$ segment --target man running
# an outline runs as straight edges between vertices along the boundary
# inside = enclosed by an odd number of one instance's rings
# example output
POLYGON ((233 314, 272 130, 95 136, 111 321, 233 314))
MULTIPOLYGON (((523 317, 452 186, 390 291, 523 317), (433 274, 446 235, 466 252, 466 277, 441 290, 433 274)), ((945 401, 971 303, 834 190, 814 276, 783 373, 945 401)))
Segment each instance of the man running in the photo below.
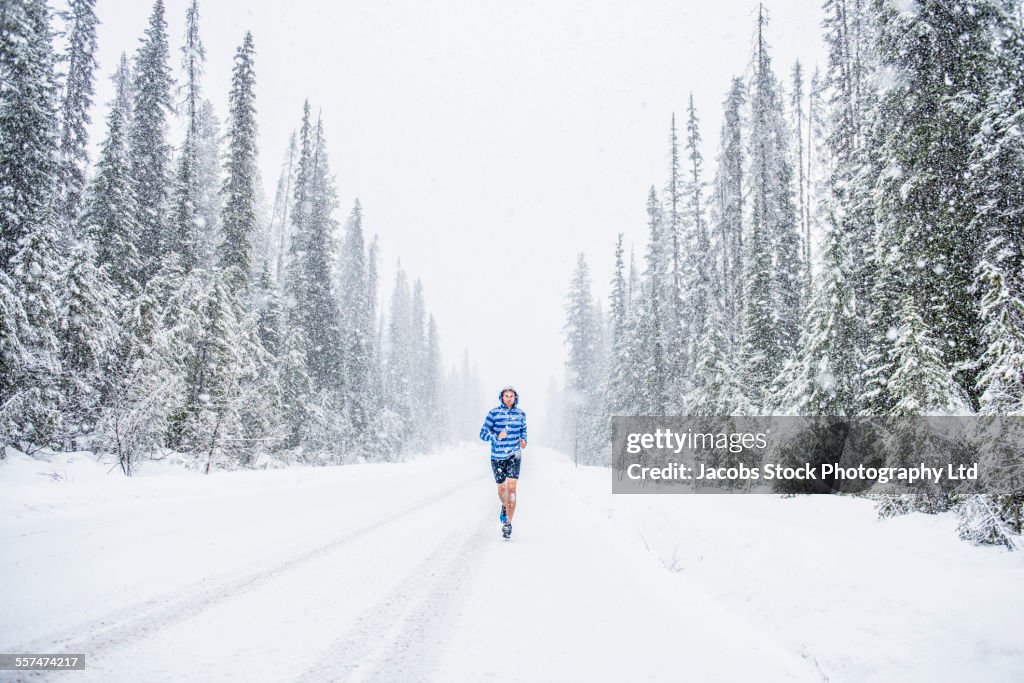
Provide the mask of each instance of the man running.
POLYGON ((499 393, 500 405, 490 410, 486 417, 480 432, 480 439, 491 442, 491 464, 501 504, 499 519, 502 523, 502 533, 504 538, 509 538, 511 534, 511 522, 516 508, 516 486, 520 471, 522 449, 526 447, 527 430, 525 412, 517 407, 518 401, 518 394, 512 386, 506 386, 499 393))

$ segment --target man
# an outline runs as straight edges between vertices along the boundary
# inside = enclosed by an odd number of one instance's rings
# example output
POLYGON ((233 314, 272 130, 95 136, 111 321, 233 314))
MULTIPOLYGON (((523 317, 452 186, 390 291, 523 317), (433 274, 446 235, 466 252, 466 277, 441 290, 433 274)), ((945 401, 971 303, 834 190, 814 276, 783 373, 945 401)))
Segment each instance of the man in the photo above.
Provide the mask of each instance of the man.
POLYGON ((499 519, 502 523, 502 533, 504 538, 509 538, 511 534, 511 523, 516 507, 516 488, 520 470, 522 449, 526 447, 527 430, 525 412, 518 408, 518 394, 512 386, 506 386, 499 393, 500 405, 490 410, 486 417, 480 432, 480 439, 491 442, 491 464, 501 503, 499 519))

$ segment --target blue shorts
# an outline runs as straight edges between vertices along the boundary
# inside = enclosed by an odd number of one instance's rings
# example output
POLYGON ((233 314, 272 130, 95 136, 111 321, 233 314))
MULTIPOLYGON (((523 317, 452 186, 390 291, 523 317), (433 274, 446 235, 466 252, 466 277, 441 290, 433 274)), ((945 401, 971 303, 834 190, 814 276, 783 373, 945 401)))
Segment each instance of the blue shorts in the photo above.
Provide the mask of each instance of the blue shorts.
POLYGON ((503 483, 508 478, 515 479, 519 479, 521 460, 521 453, 505 458, 491 458, 491 464, 494 476, 495 482, 499 484, 503 483))

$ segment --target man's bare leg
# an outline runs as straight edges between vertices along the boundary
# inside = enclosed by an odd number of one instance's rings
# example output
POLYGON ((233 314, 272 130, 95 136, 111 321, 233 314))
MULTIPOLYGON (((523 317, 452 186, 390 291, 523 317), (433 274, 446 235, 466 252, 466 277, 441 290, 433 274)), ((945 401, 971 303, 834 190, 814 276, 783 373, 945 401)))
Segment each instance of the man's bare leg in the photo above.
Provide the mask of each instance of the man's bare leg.
POLYGON ((517 479, 512 478, 508 478, 505 483, 507 486, 507 502, 503 503, 506 509, 506 515, 509 523, 511 523, 514 513, 516 505, 516 497, 517 479))
POLYGON ((506 518, 508 513, 508 487, 507 485, 510 480, 506 479, 504 483, 498 484, 498 493, 499 499, 503 507, 505 507, 506 513, 506 518))

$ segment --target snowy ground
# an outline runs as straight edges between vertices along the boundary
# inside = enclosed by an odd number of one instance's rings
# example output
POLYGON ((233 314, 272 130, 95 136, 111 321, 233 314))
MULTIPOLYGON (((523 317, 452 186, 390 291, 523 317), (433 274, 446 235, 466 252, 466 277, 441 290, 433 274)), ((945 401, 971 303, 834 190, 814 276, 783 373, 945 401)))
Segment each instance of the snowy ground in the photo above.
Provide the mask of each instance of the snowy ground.
MULTIPOLYGON (((501 541, 486 450, 475 444, 405 463, 222 473, 202 477, 153 462, 130 480, 83 455, 59 455, 51 465, 18 455, 0 462, 0 652, 85 653, 86 671, 22 675, 25 680, 94 681, 328 681, 631 680, 812 681, 1024 681, 1024 556, 958 542, 952 518, 917 515, 879 522, 867 501, 835 497, 782 499, 768 496, 612 496, 608 470, 572 467, 559 453, 532 447, 525 454, 513 540, 501 541)), ((21 680, 11 672, 0 672, 0 680, 21 680)))

